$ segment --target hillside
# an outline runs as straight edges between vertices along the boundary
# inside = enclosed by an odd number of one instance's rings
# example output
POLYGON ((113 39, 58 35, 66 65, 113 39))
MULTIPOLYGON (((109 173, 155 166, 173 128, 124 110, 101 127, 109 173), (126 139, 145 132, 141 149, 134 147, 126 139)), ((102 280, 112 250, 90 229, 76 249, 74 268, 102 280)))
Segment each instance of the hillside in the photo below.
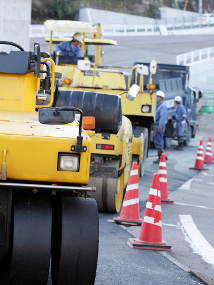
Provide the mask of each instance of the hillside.
MULTIPOLYGON (((32 0, 32 24, 38 24, 42 23, 47 19, 65 19, 78 20, 78 12, 79 8, 89 7, 92 8, 111 11, 130 14, 141 16, 154 17, 157 15, 156 11, 158 7, 168 7, 175 8, 183 10, 186 0, 120 0, 66 0, 32 0)), ((214 0, 203 0, 203 12, 212 12, 214 9, 214 0)), ((198 0, 188 0, 186 11, 191 11, 198 12, 198 0)))

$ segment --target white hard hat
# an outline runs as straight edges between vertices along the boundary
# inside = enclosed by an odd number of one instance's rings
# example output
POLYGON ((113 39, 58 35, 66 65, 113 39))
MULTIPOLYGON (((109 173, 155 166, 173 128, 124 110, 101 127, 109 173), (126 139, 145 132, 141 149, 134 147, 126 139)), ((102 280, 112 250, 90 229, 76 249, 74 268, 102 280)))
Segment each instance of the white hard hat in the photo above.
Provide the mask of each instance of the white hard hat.
POLYGON ((83 34, 82 34, 78 32, 73 35, 73 39, 78 41, 82 43, 83 43, 83 34))
POLYGON ((156 92, 156 95, 160 97, 165 98, 165 95, 163 91, 159 90, 156 92))
POLYGON ((182 101, 182 100, 181 96, 176 96, 174 99, 175 102, 177 102, 181 103, 182 101))

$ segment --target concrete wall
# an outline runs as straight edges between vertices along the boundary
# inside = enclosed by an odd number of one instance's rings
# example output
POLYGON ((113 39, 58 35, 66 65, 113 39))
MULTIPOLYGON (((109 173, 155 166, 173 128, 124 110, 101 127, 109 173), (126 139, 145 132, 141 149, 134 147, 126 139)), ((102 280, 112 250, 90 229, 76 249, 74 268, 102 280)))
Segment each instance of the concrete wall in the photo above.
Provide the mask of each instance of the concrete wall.
POLYGON ((164 7, 159 7, 161 8, 158 8, 161 14, 161 19, 170 18, 177 18, 186 17, 184 18, 193 17, 197 17, 198 15, 198 13, 176 9, 164 7))
POLYGON ((79 10, 79 20, 89 22, 90 24, 94 24, 98 23, 108 25, 108 24, 113 25, 111 24, 124 25, 129 24, 129 25, 133 24, 151 25, 153 24, 153 20, 152 18, 136 16, 134 15, 130 15, 122 13, 113 12, 95 9, 87 8, 83 8, 79 10))
POLYGON ((214 58, 212 59, 205 60, 198 62, 194 63, 190 65, 189 64, 190 70, 190 80, 189 85, 195 87, 199 88, 203 90, 207 90, 214 91, 214 82, 213 78, 214 76, 214 58))
MULTIPOLYGON (((30 44, 30 39, 29 35, 31 19, 31 6, 32 0, 0 0, 0 41, 10 41, 18 44, 28 51, 30 44)), ((17 50, 16 48, 8 47, 4 45, 0 45, 0 50, 2 51, 17 50)))
MULTIPOLYGON (((213 26, 211 27, 207 27, 197 28, 187 29, 171 30, 168 31, 168 35, 210 35, 214 34, 214 28, 213 26)), ((209 46, 209 43, 208 44, 209 46)))

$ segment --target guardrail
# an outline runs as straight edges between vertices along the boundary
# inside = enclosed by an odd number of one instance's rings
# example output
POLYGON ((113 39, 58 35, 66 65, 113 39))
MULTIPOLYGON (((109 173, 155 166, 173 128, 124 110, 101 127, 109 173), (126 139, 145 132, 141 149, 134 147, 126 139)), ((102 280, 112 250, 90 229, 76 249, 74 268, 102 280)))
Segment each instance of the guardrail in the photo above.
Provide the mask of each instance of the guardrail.
MULTIPOLYGON (((160 35, 160 26, 165 26, 168 31, 184 29, 204 28, 207 27, 214 27, 214 22, 185 22, 175 21, 171 23, 167 23, 163 20, 154 20, 154 24, 148 25, 101 25, 101 31, 103 36, 131 36, 154 35, 160 35)), ((50 34, 49 30, 43 25, 30 25, 30 38, 43 37, 48 37, 50 34)), ((53 32, 53 36, 56 37, 72 36, 74 33, 64 32, 53 32)))
POLYGON ((214 47, 209 47, 211 48, 207 48, 199 50, 198 50, 183 54, 176 56, 176 64, 179 65, 189 65, 193 63, 202 61, 207 59, 214 58, 214 47))
POLYGON ((202 107, 200 108, 199 113, 214 113, 214 93, 212 92, 204 92, 203 95, 204 101, 205 101, 202 107))
POLYGON ((101 27, 101 31, 103 36, 118 35, 138 35, 153 34, 159 31, 158 27, 157 27, 154 25, 102 25, 101 27))

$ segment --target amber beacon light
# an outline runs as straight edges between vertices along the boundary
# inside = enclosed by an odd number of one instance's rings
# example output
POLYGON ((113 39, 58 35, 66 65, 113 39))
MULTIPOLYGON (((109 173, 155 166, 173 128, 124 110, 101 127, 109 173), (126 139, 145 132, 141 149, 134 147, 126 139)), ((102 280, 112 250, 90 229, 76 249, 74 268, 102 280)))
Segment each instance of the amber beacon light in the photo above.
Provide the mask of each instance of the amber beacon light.
POLYGON ((95 117, 92 117, 87 116, 83 117, 83 129, 95 129, 95 117))

